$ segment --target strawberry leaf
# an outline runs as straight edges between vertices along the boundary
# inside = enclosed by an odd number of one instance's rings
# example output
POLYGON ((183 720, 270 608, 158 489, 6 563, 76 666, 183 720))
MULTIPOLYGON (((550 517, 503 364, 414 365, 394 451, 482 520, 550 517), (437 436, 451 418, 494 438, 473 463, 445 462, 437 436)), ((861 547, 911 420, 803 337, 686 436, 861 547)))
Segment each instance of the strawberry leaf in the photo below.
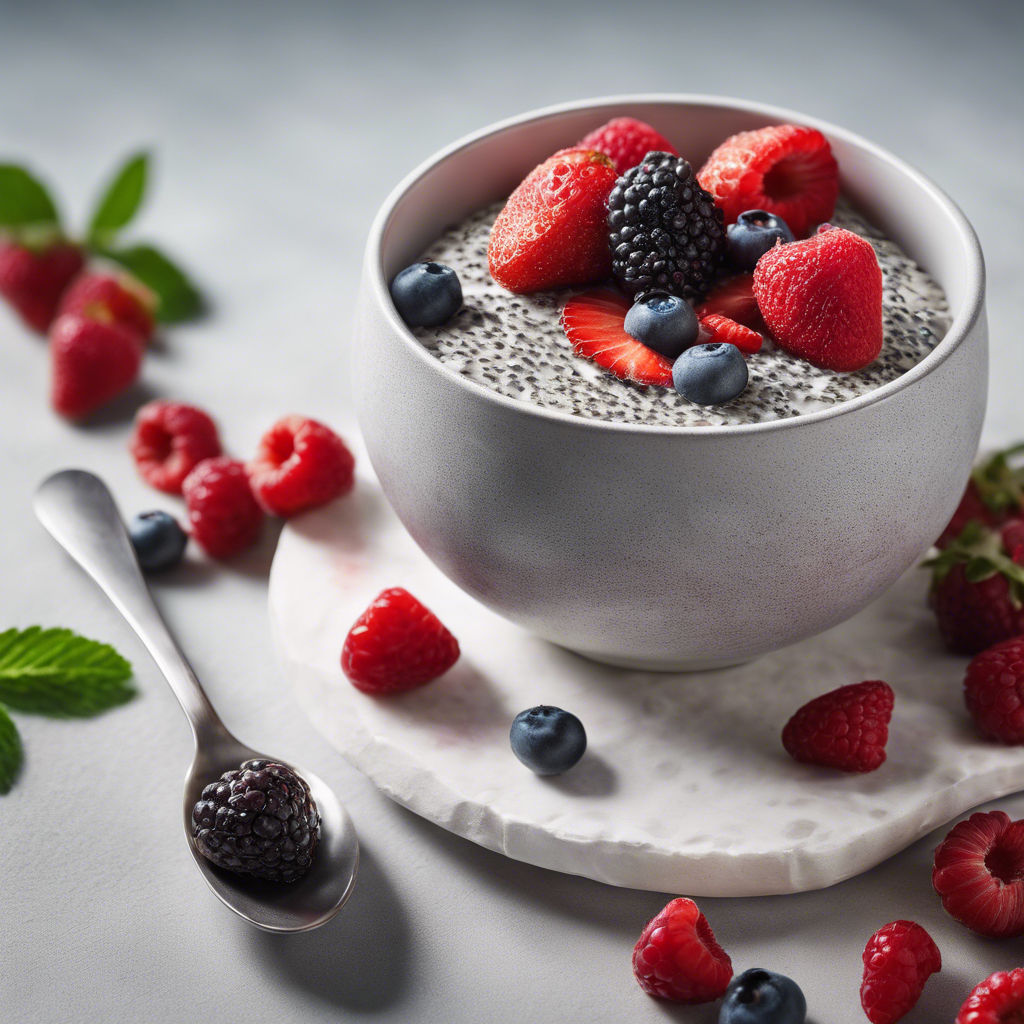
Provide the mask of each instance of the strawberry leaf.
POLYGON ((54 203, 45 187, 25 168, 11 164, 0 164, 0 229, 19 229, 34 226, 44 226, 59 228, 59 216, 54 203))
POLYGON ((102 255, 121 264, 158 297, 157 319, 162 322, 174 322, 191 318, 200 312, 203 305, 201 295, 182 270, 156 249, 146 244, 120 249, 100 249, 102 255))
POLYGON ((20 736, 14 723, 4 708, 0 705, 0 794, 5 794, 9 792, 20 770, 23 760, 23 751, 20 736))
POLYGON ((145 192, 148 174, 149 158, 148 153, 142 152, 131 157, 121 167, 110 183, 95 209, 88 231, 88 239, 91 244, 100 247, 110 244, 117 232, 131 221, 141 205, 145 192))

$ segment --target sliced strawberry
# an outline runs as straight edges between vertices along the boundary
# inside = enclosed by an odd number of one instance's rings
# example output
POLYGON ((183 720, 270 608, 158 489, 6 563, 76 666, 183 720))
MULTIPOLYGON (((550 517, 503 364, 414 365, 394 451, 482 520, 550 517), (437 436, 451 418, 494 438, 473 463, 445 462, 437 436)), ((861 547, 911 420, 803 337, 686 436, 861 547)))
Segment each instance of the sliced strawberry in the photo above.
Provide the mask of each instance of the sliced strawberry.
POLYGON ((712 314, 718 314, 756 330, 763 328, 764 324, 758 308, 753 289, 753 273, 744 273, 730 278, 715 287, 701 304, 695 307, 698 318, 703 318, 712 314))
POLYGON ((577 354, 592 360, 619 378, 640 384, 672 387, 672 361, 638 341, 624 331, 624 321, 631 304, 615 292, 605 289, 588 292, 569 300, 563 308, 561 319, 562 328, 577 354))
POLYGON ((757 332, 717 312, 701 317, 699 344, 716 342, 732 344, 744 354, 752 354, 760 351, 764 338, 757 332))

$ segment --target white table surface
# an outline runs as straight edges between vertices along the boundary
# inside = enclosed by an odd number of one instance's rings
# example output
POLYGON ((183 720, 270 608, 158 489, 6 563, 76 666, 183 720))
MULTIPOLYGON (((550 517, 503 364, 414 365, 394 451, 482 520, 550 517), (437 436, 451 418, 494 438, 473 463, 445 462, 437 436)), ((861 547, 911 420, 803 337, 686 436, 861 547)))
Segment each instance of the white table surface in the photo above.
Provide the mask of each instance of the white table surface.
MULTIPOLYGON (((53 181, 81 223, 85 202, 118 157, 144 142, 159 153, 159 182, 138 230, 179 255, 209 292, 214 311, 199 324, 172 329, 145 364, 144 384, 88 427, 70 427, 48 412, 45 346, 0 309, 0 626, 61 625, 110 641, 136 663, 139 699, 85 724, 16 716, 28 753, 17 789, 0 800, 0 1020, 15 1022, 375 1022, 716 1021, 716 1010, 671 1008, 644 997, 631 977, 628 954, 640 929, 666 897, 613 888, 512 862, 446 833, 392 804, 336 755, 305 720, 277 673, 267 632, 266 577, 276 536, 226 569, 196 559, 158 584, 158 600, 229 725, 255 745, 301 760, 331 783, 352 812, 364 846, 358 889, 343 914, 320 932, 292 938, 264 936, 240 922, 213 900, 192 864, 180 833, 180 789, 191 738, 172 697, 127 626, 36 524, 29 510, 30 489, 49 470, 77 464, 103 474, 127 512, 176 505, 142 485, 124 449, 133 408, 151 394, 191 400, 215 413, 230 450, 244 457, 278 414, 297 410, 351 430, 347 356, 362 243, 374 210, 400 176, 440 146, 499 117, 557 101, 620 91, 717 91, 796 107, 856 129, 919 165, 958 200, 979 231, 988 258, 994 363, 987 441, 1023 436, 1024 322, 1018 288, 1023 257, 1021 8, 1014 3, 788 4, 579 3, 370 5, 358 12, 340 4, 78 4, 0 0, 0 158, 26 159, 53 181)), ((915 917, 935 935, 947 963, 907 1022, 950 1020, 969 987, 992 970, 1021 965, 1022 946, 976 939, 944 916, 928 884, 933 835, 867 875, 818 894, 701 903, 738 969, 762 965, 792 974, 805 987, 815 1024, 859 1023, 860 951, 873 929, 896 917, 915 917)), ((1024 797, 999 802, 1014 816, 1024 816, 1024 797)))

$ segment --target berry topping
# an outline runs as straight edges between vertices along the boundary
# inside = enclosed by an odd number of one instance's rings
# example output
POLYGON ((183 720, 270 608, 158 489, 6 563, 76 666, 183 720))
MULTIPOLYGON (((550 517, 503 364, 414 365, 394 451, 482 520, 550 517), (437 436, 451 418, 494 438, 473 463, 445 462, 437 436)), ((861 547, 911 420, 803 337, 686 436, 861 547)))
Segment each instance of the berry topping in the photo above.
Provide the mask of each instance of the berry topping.
POLYGON ((732 977, 732 965, 729 957, 717 942, 707 921, 694 902, 685 898, 677 898, 668 903, 662 911, 647 923, 633 950, 632 961, 634 974, 639 984, 649 995, 681 1003, 703 1003, 713 1001, 724 994, 732 977))
POLYGON ((941 954, 935 943, 924 928, 912 921, 898 920, 883 927, 870 938, 863 953, 864 972, 860 995, 861 1003, 868 1020, 875 1024, 894 1024, 915 1006, 929 977, 941 970, 941 954))
POLYGON ((264 514, 252 493, 245 467, 241 462, 222 456, 201 461, 188 475, 181 486, 188 511, 191 534, 210 556, 221 559, 231 557, 257 543, 262 527, 264 514))
POLYGON ((187 542, 187 535, 175 519, 167 513, 160 511, 152 511, 137 515, 128 526, 129 535, 140 565, 146 571, 156 571, 168 568, 178 563, 182 558, 187 542))
POLYGON ((205 412, 192 406, 168 401, 157 400, 148 403, 137 411, 130 448, 139 473, 149 485, 167 493, 181 494, 183 480, 200 461, 220 455, 222 450, 215 423, 205 412))
POLYGON ((753 275, 748 273, 734 276, 715 286, 703 301, 694 309, 699 319, 713 314, 719 314, 755 330, 763 329, 764 325, 753 290, 753 275))
POLYGON ((319 836, 320 817, 306 781, 285 766, 268 760, 255 759, 244 762, 238 769, 225 772, 220 779, 206 786, 192 813, 192 834, 200 853, 218 867, 270 881, 291 882, 300 878, 310 867, 319 836))
POLYGON ((297 416, 289 416, 278 421, 262 438, 255 458, 248 466, 250 482, 257 499, 266 511, 274 515, 285 517, 325 504, 350 491, 354 484, 354 457, 339 436, 318 421, 297 416))
POLYGON ((672 360, 687 348, 696 343, 699 331, 698 319, 689 303, 679 297, 666 292, 651 292, 636 301, 626 314, 624 328, 628 334, 648 347, 672 360))
POLYGON ((562 328, 578 356, 592 360, 620 379, 632 381, 639 384, 667 387, 672 386, 672 364, 669 359, 632 337, 625 329, 625 319, 630 309, 630 303, 612 290, 595 290, 575 297, 566 302, 561 315, 562 328))
POLYGON ((434 614, 403 588, 392 588, 382 592, 358 619, 345 640, 341 658, 342 670, 356 688, 365 693, 379 695, 395 693, 416 688, 440 676, 455 664, 460 654, 459 643, 434 614))
POLYGON ((794 241, 793 233, 784 220, 764 210, 747 210, 740 214, 734 223, 728 226, 727 231, 729 261, 738 270, 753 271, 760 257, 778 243, 786 244, 794 241))
POLYGON ((154 329, 154 318, 157 300, 154 294, 134 278, 126 274, 117 276, 87 272, 79 276, 64 293, 59 306, 58 314, 73 313, 85 318, 106 323, 117 323, 133 331, 142 345, 149 341, 154 329))
POLYGON ((959 536, 968 523, 974 518, 987 526, 997 526, 1024 510, 1024 463, 1021 458, 1024 454, 1024 445, 1018 445, 996 453, 975 468, 961 501, 952 519, 936 543, 939 548, 944 548, 959 536))
POLYGON ((985 737, 1006 744, 1024 744, 1024 637, 1016 637, 999 643, 974 657, 967 669, 964 686, 965 703, 981 734, 985 737))
POLYGON ((882 765, 886 758, 885 746, 888 739, 888 727, 894 707, 894 693, 885 682, 869 681, 842 687, 815 698, 798 710, 783 729, 782 742, 787 752, 797 761, 857 773, 874 771, 882 765))
POLYGON ((754 291, 762 317, 780 347, 818 366, 837 371, 854 371, 869 365, 879 354, 883 340, 882 303, 882 273, 870 242, 846 229, 830 227, 803 241, 775 247, 759 259, 754 271, 754 291))
POLYGON ((591 150, 562 150, 531 171, 512 194, 492 227, 488 249, 489 271, 496 282, 512 292, 521 293, 587 283, 608 276, 611 264, 607 241, 606 202, 616 180, 616 172, 607 156, 591 150))
POLYGON ((790 978, 767 970, 755 968, 747 970, 733 979, 726 991, 720 1013, 719 1024, 805 1024, 807 1008, 805 996, 797 984, 790 978))
POLYGON ((715 342, 733 345, 743 354, 753 354, 762 350, 763 338, 759 332, 741 324, 726 316, 714 313, 703 316, 699 322, 699 341, 704 344, 715 342))
POLYGON ((68 418, 82 418, 125 390, 137 379, 141 361, 141 351, 137 337, 133 332, 117 324, 106 324, 69 314, 55 320, 50 331, 51 379, 51 402, 57 412, 68 418))
POLYGON ((704 297, 724 256, 726 242, 721 211, 715 206, 711 196, 698 185, 689 162, 669 152, 649 152, 639 165, 629 170, 619 178, 607 199, 609 242, 613 254, 612 269, 619 283, 628 294, 638 297, 652 290, 665 290, 696 303, 704 297))
POLYGON ((395 307, 408 327, 437 327, 449 321, 461 307, 463 302, 462 288, 457 274, 452 268, 436 262, 426 261, 413 264, 400 272, 392 282, 390 291, 395 307))
POLYGON ((65 242, 59 242, 39 250, 0 239, 0 292, 14 307, 28 325, 40 333, 45 333, 56 316, 60 298, 71 281, 83 269, 84 259, 80 249, 65 242))
POLYGON ((563 773, 571 768, 582 758, 587 746, 587 738, 583 725, 576 716, 559 708, 541 705, 522 712, 515 717, 510 730, 510 742, 514 754, 525 766, 538 775, 554 775, 563 773))
POLYGON ((631 117, 617 117, 584 137, 574 148, 599 151, 609 157, 619 175, 640 163, 648 152, 661 151, 678 155, 676 150, 669 141, 650 125, 631 117))
POLYGON ((954 1024, 1017 1024, 1024 1019, 1024 968, 1018 968, 1011 971, 996 972, 975 987, 962 1006, 954 1024))
POLYGON ((1013 822, 1003 811, 978 812, 953 827, 936 851, 932 879, 933 886, 941 898, 944 909, 957 921, 978 934, 996 938, 1009 938, 1024 935, 1024 821, 1013 822))
MULTIPOLYGON (((720 405, 738 396, 746 387, 748 380, 748 370, 742 354, 735 345, 724 342, 710 342, 696 345, 683 352, 673 365, 672 374, 675 388, 688 401, 702 405, 720 405)), ((749 330, 737 324, 732 324, 738 331, 749 330)))
POLYGON ((714 151, 698 174, 699 183, 711 193, 724 214, 726 224, 733 224, 746 210, 764 210, 781 218, 798 238, 806 235, 812 226, 832 217, 839 191, 838 166, 825 135, 814 129, 788 123, 740 133, 729 138, 714 151))

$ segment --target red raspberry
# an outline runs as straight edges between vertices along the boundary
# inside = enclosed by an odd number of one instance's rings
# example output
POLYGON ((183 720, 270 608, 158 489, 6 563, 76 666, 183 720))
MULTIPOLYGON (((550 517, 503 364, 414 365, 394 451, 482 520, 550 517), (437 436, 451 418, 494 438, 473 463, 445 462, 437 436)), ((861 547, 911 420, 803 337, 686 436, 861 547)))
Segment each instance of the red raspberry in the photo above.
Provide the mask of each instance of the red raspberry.
POLYGON ((894 1024, 915 1006, 930 975, 941 971, 941 954, 935 943, 924 928, 912 921, 898 920, 883 927, 870 938, 863 953, 864 972, 861 990, 861 1004, 868 1019, 874 1024, 894 1024))
POLYGON ((188 512, 192 535, 210 556, 221 559, 233 556, 256 543, 260 534, 264 515, 252 493, 244 463, 222 456, 203 460, 185 478, 182 489, 188 512))
POLYGON ((1024 1019, 1024 968, 1018 968, 1008 972, 1002 971, 993 974, 974 988, 960 1009, 954 1024, 1020 1024, 1024 1019))
POLYGON ((858 684, 847 685, 813 699, 797 711, 784 728, 781 738, 785 749, 797 761, 858 773, 877 770, 886 759, 885 747, 888 737, 888 726, 894 707, 894 693, 886 683, 879 681, 869 681, 858 684))
POLYGON ((998 644, 979 654, 971 661, 966 673, 964 687, 965 703, 982 736, 1006 744, 1024 744, 1024 637, 1015 637, 998 644))
POLYGON ((737 134, 728 139, 713 152, 697 176, 699 184, 713 195, 716 203, 724 211, 726 224, 731 224, 745 210, 762 209, 784 219, 797 238, 807 234, 811 226, 827 220, 832 216, 839 191, 838 167, 827 138, 815 129, 791 124, 783 124, 737 134))
POLYGON ((618 117, 585 136, 574 148, 584 150, 595 150, 609 157, 619 175, 642 162, 647 153, 653 151, 666 152, 678 156, 678 152, 666 138, 650 125, 631 117, 618 117))
POLYGON ((752 354, 760 351, 763 341, 762 336, 756 331, 721 314, 713 313, 700 318, 700 332, 698 343, 726 343, 734 345, 744 354, 752 354))
POLYGON ((141 351, 134 333, 118 325, 100 323, 69 314, 55 319, 50 332, 50 349, 52 369, 51 402, 57 413, 70 418, 81 418, 126 390, 137 378, 141 361, 141 351))
POLYGON ((633 950, 632 961, 634 974, 642 989, 652 996, 682 1003, 703 1003, 712 1001, 723 995, 732 977, 733 972, 730 958, 717 942, 707 921, 693 900, 678 897, 668 903, 662 911, 647 923, 633 950))
POLYGON ((717 285, 695 309, 698 319, 713 314, 719 314, 755 330, 761 330, 764 326, 753 290, 753 273, 744 273, 732 277, 717 285))
POLYGON ((365 693, 383 695, 413 689, 442 675, 457 661, 460 651, 458 642, 434 614, 403 588, 391 588, 382 592, 360 616, 346 638, 341 657, 342 670, 356 688, 365 693))
POLYGON ((956 920, 978 934, 998 938, 1024 936, 1024 821, 1012 822, 1004 811, 977 812, 955 825, 936 850, 932 878, 933 886, 941 898, 944 909, 956 920))
POLYGON ((167 493, 180 494, 184 480, 196 465, 204 460, 220 455, 222 450, 216 427, 212 419, 200 409, 180 403, 158 400, 144 405, 136 414, 134 431, 130 443, 130 449, 141 476, 152 486, 167 493))
POLYGON ((117 276, 92 273, 86 273, 79 276, 69 287, 60 301, 59 314, 74 313, 85 318, 107 323, 118 323, 137 334, 141 344, 145 345, 153 334, 156 297, 150 290, 127 274, 117 276))
POLYGON ((0 241, 0 292, 15 308, 26 323, 40 333, 45 333, 55 318, 61 296, 68 285, 84 266, 83 254, 79 248, 66 242, 59 242, 39 251, 11 242, 0 241))
POLYGON ((1024 467, 1018 458, 1024 451, 1024 445, 1018 445, 995 453, 975 468, 961 501, 952 519, 936 543, 941 550, 957 539, 970 521, 977 520, 986 526, 997 527, 1024 510, 1024 467))
POLYGON ((354 484, 354 457, 339 436, 317 421, 297 416, 289 416, 278 421, 262 438, 255 458, 248 467, 252 487, 257 499, 268 513, 284 517, 324 504, 350 491, 354 484))

